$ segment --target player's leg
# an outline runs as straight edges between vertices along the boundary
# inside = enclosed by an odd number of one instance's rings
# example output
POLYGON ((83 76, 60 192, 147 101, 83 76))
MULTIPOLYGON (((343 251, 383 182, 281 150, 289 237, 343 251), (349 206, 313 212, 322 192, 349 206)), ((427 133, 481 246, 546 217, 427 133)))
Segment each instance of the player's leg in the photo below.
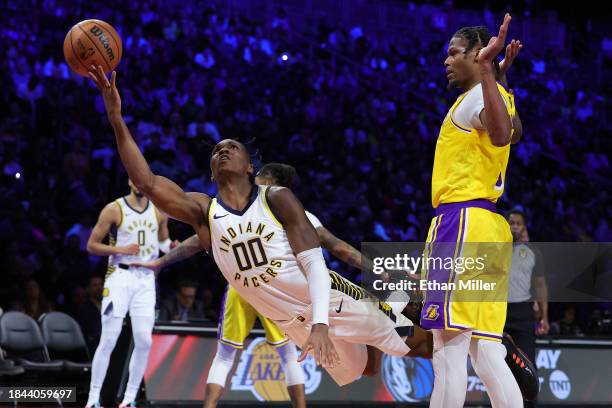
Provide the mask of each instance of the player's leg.
POLYGON ((282 332, 274 322, 258 313, 249 305, 253 311, 257 313, 257 316, 261 323, 264 329, 267 342, 276 349, 280 357, 282 369, 283 369, 288 391, 293 407, 306 407, 306 402, 303 371, 297 361, 298 356, 294 344, 290 342, 286 335, 282 332))
POLYGON ((304 379, 303 371, 297 361, 298 356, 295 345, 290 341, 275 348, 281 358, 281 365, 284 371, 287 388, 292 404, 293 408, 305 408, 306 406, 304 379))
POLYGON ((147 366, 148 358, 152 343, 152 333, 154 324, 155 302, 155 285, 154 274, 141 276, 137 275, 132 275, 132 289, 129 307, 134 345, 129 365, 129 375, 125 393, 122 403, 119 408, 126 406, 134 401, 143 378, 147 366))
POLYGON ((121 332, 123 321, 123 317, 115 317, 113 314, 113 302, 108 302, 103 309, 104 313, 101 318, 102 326, 101 336, 92 361, 91 376, 89 395, 86 407, 90 407, 99 402, 100 392, 103 384, 110 360, 110 356, 116 344, 118 338, 121 332))
POLYGON ((152 343, 152 332, 154 324, 154 316, 131 316, 131 322, 134 342, 134 346, 129 365, 129 376, 124 397, 121 406, 126 405, 134 401, 143 378, 147 365, 148 358, 152 343))
POLYGON ((435 377, 433 390, 430 401, 430 408, 444 408, 463 407, 465 401, 467 386, 467 358, 470 345, 471 331, 461 331, 463 332, 437 329, 433 329, 433 356, 432 363, 435 377))
POLYGON ((471 338, 469 353, 475 371, 485 386, 493 408, 519 408, 523 407, 523 401, 519 387, 513 375, 505 361, 506 349, 499 341, 471 338))
POLYGON ((244 340, 248 335, 252 329, 257 315, 255 310, 239 296, 237 292, 229 285, 222 301, 222 307, 220 317, 218 335, 219 340, 216 354, 208 374, 204 400, 204 407, 209 408, 216 407, 218 402, 223 395, 228 375, 233 365, 237 350, 243 348, 244 340))
POLYGON ((206 408, 211 408, 216 407, 218 402, 222 396, 228 375, 233 365, 238 350, 233 346, 219 342, 217 345, 217 351, 208 374, 204 402, 203 406, 206 408))

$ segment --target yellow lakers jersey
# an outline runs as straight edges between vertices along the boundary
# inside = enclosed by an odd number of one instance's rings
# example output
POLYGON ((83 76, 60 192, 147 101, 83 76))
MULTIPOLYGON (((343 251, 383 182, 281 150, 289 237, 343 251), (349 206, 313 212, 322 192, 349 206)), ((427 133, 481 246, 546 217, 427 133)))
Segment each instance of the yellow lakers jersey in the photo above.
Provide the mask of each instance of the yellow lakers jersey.
MULTIPOLYGON (((469 91, 458 97, 445 118, 440 130, 436 146, 432 176, 432 204, 435 209, 441 204, 467 201, 477 199, 487 199, 495 203, 504 191, 504 181, 510 150, 510 145, 497 147, 492 144, 485 129, 467 128, 457 123, 452 115, 469 91)), ((514 96, 507 91, 498 83, 498 88, 504 100, 511 119, 515 116, 514 96)))

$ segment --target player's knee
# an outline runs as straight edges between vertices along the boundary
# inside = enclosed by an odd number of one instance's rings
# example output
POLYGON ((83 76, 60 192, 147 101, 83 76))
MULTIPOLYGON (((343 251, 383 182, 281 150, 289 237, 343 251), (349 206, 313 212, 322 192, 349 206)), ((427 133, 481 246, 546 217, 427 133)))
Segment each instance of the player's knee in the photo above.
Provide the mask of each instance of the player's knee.
POLYGON ((111 353, 113 350, 115 346, 120 333, 118 331, 117 333, 111 332, 106 332, 100 339, 99 347, 103 352, 107 353, 111 353))
POLYGON ((146 332, 135 332, 134 335, 134 347, 143 350, 149 350, 152 344, 152 337, 150 333, 146 332))
POLYGON ((226 361, 230 361, 233 362, 237 353, 237 349, 231 346, 222 343, 218 343, 217 351, 216 354, 215 358, 226 361))

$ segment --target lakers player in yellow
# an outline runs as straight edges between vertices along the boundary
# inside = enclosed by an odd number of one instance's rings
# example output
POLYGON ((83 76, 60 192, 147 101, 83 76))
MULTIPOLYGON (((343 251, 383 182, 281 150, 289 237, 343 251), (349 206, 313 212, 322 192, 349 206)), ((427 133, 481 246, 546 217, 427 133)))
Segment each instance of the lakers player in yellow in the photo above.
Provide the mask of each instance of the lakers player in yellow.
POLYGON ((432 176, 432 204, 436 212, 427 237, 426 256, 434 259, 451 257, 451 267, 429 265, 425 276, 431 288, 426 291, 421 321, 422 326, 432 330, 434 342, 433 363, 435 379, 429 407, 442 408, 463 407, 467 386, 466 360, 469 353, 473 367, 485 385, 493 407, 523 407, 521 391, 504 359, 507 352, 501 342, 505 319, 508 276, 511 259, 511 247, 512 237, 506 220, 496 212, 495 203, 503 192, 505 176, 513 133, 513 119, 516 115, 513 97, 496 79, 499 73, 496 57, 503 50, 511 17, 507 13, 496 37, 491 37, 486 27, 465 27, 455 33, 448 44, 448 55, 444 63, 450 88, 460 88, 463 92, 451 107, 442 124, 437 141, 432 176), (449 283, 459 284, 470 280, 483 281, 496 290, 459 291, 449 283), (473 263, 479 256, 485 259, 484 268, 473 263), (464 262, 465 267, 459 268, 456 259, 464 262), (469 267, 465 262, 469 257, 474 258, 469 267), (431 290, 432 283, 442 285, 431 290))

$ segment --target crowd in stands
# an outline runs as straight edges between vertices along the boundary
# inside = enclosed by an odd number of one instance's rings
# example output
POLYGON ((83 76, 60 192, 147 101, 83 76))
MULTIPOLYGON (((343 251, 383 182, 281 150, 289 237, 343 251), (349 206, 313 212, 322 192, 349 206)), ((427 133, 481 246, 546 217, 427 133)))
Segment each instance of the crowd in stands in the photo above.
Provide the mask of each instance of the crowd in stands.
MULTIPOLYGON (((308 210, 316 214, 330 231, 358 248, 362 241, 423 241, 432 215, 430 192, 433 155, 438 129, 457 92, 446 88, 443 62, 452 28, 411 33, 393 41, 359 27, 345 28, 314 18, 308 27, 293 25, 290 17, 280 9, 269 25, 190 0, 176 3, 153 0, 133 2, 99 1, 10 0, 5 5, 0 35, 2 60, 0 102, 0 163, 2 167, 0 241, 4 261, 0 289, 0 308, 22 310, 35 317, 49 310, 66 310, 86 325, 96 316, 107 259, 88 255, 84 248, 97 216, 105 204, 128 193, 127 177, 118 157, 101 98, 88 79, 74 75, 64 62, 61 45, 70 26, 87 16, 103 19, 119 29, 125 52, 116 73, 126 121, 155 172, 173 179, 187 190, 216 193, 210 178, 209 157, 213 144, 224 138, 238 138, 250 147, 256 167, 268 162, 286 162, 296 167, 300 178, 294 189, 308 210)), ((589 60, 572 59, 572 51, 549 51, 530 38, 508 76, 524 128, 523 140, 512 149, 500 211, 520 207, 528 213, 530 238, 534 241, 612 241, 610 186, 610 126, 608 122, 610 83, 579 75, 589 60)), ((186 305, 196 297, 198 318, 214 320, 225 285, 212 260, 200 254, 159 274, 159 313, 183 320, 186 305)), ((329 267, 359 281, 359 272, 329 257, 329 267)), ((171 221, 171 238, 184 239, 192 234, 189 227, 171 221)), ((588 333, 590 327, 571 328, 571 311, 558 316, 573 334, 588 333)), ((87 328, 89 342, 100 327, 87 328)), ((579 307, 574 313, 596 313, 579 307)))

